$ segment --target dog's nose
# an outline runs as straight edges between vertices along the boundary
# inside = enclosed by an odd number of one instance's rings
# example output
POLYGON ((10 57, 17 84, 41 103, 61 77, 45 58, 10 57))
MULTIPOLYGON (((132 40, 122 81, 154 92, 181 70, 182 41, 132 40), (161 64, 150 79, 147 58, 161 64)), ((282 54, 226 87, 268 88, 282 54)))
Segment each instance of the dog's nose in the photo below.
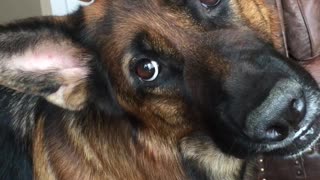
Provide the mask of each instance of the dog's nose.
MULTIPOLYGON (((290 132, 291 131, 297 128, 302 119, 302 118, 305 114, 305 101, 303 97, 299 97, 296 99, 292 99, 291 101, 282 114, 273 122, 266 122, 265 127, 263 127, 261 134, 256 137, 260 140, 267 142, 280 141, 286 138, 290 132)), ((290 97, 289 100, 290 102, 290 97)))
POLYGON ((294 132, 299 129, 299 125, 306 113, 306 102, 303 90, 300 84, 293 80, 284 79, 277 82, 270 92, 267 98, 263 101, 261 105, 248 115, 246 122, 246 133, 249 137, 258 142, 264 142, 264 143, 281 141, 287 138, 289 134, 294 132))

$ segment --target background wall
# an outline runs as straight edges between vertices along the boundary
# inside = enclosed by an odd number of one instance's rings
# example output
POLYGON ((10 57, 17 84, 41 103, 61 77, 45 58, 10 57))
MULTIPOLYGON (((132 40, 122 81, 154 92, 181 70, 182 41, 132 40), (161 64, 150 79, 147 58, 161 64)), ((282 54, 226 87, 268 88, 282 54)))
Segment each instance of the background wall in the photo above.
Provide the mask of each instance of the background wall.
POLYGON ((50 0, 52 12, 52 14, 57 15, 64 15, 69 13, 78 8, 79 2, 78 0, 50 0))
POLYGON ((67 14, 72 12, 77 9, 80 5, 88 5, 94 1, 95 0, 81 0, 83 1, 77 0, 0 0, 0 24, 8 22, 13 20, 18 19, 35 16, 46 15, 58 15, 58 16, 67 14))
POLYGON ((50 0, 51 4, 52 14, 55 15, 64 15, 72 12, 78 9, 80 5, 81 6, 87 6, 94 2, 96 0, 50 0))
POLYGON ((42 15, 52 15, 52 9, 50 0, 40 0, 41 6, 42 15))
POLYGON ((34 16, 37 16, 42 15, 42 12, 40 0, 1 0, 0 3, 0 23, 3 23, 17 19, 34 16))

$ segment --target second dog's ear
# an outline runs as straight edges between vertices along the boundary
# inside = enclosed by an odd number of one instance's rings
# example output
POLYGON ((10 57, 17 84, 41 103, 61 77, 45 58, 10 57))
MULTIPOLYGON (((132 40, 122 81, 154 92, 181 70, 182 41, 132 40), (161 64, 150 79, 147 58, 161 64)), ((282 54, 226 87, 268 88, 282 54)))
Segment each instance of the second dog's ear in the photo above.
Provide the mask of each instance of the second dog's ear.
POLYGON ((29 19, 29 22, 22 21, 19 23, 6 26, 0 26, 0 85, 17 91, 23 93, 39 96, 56 105, 69 110, 79 110, 83 108, 88 98, 88 76, 90 73, 89 62, 92 57, 91 53, 76 42, 62 31, 60 25, 54 24, 50 27, 50 20, 35 22, 29 19))

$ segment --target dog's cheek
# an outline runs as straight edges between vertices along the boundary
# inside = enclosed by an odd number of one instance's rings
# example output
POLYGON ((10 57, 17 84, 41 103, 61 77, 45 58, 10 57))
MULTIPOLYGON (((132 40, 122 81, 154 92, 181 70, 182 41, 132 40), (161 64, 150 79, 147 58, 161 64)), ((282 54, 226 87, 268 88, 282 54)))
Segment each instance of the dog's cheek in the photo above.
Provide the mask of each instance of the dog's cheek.
POLYGON ((203 134, 197 133, 192 135, 184 138, 180 141, 180 151, 182 155, 184 165, 188 172, 190 172, 189 176, 199 177, 203 177, 203 179, 215 179, 236 180, 240 179, 241 174, 240 174, 244 161, 228 155, 220 151, 211 138, 203 134))

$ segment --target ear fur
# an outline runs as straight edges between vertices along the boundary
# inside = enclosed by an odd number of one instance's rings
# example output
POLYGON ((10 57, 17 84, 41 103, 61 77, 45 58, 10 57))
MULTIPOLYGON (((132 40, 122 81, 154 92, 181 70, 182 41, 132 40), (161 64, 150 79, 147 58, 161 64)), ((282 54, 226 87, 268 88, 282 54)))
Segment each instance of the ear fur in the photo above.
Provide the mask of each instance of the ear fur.
POLYGON ((89 51, 58 30, 40 30, 44 27, 40 27, 33 32, 25 31, 18 32, 10 31, 10 27, 5 31, 1 32, 0 26, 0 85, 25 93, 44 97, 48 101, 56 105, 69 110, 79 110, 83 108, 86 102, 88 95, 87 88, 88 76, 90 72, 88 64, 93 56, 89 51), (21 41, 23 45, 18 44, 16 48, 12 46, 21 41))

